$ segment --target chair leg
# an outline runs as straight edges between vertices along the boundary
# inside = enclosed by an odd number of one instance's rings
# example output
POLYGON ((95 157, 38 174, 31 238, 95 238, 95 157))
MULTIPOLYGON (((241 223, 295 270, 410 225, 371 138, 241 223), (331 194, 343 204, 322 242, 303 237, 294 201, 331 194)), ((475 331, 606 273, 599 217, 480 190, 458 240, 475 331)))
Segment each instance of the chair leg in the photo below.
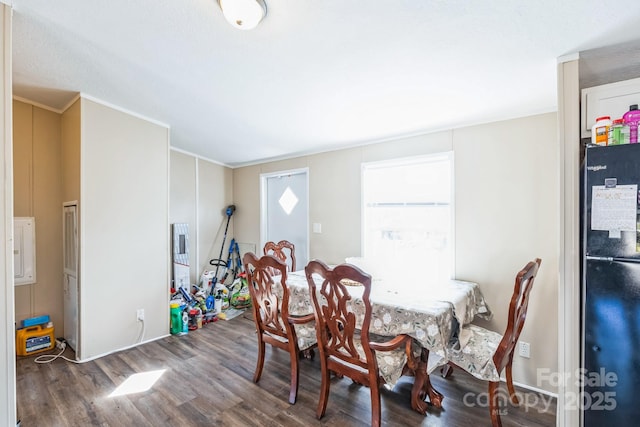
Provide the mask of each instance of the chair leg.
POLYGON ((441 367, 441 374, 442 378, 448 378, 452 375, 453 371, 453 366, 450 362, 445 365, 441 367))
POLYGON ((520 403, 515 391, 514 384, 513 386, 512 371, 512 361, 510 358, 509 362, 506 367, 506 378, 507 386, 510 397, 511 402, 515 405, 519 405, 520 403))
POLYGON ((299 358, 303 358, 307 359, 312 360, 314 359, 315 353, 313 348, 308 348, 308 349, 300 351, 299 354, 299 358))
POLYGON ((321 387, 318 406, 316 415, 318 419, 321 419, 325 414, 328 401, 330 384, 330 372, 326 364, 326 360, 323 358, 321 362, 321 387))
POLYGON ((489 395, 490 413, 493 427, 502 427, 500 416, 500 410, 498 398, 498 391, 500 383, 498 382, 489 382, 489 395))
POLYGON ((260 379, 263 368, 265 357, 265 344, 261 336, 262 335, 258 335, 258 356, 256 368, 253 379, 254 383, 257 383, 260 379))
POLYGON ((375 381, 372 379, 370 384, 371 404, 372 411, 371 422, 371 427, 380 427, 381 423, 381 411, 380 392, 376 377, 375 381))
POLYGON ((294 404, 296 403, 297 394, 298 388, 299 368, 298 361, 298 352, 295 346, 291 346, 290 350, 289 350, 291 362, 291 382, 289 399, 289 403, 294 404))

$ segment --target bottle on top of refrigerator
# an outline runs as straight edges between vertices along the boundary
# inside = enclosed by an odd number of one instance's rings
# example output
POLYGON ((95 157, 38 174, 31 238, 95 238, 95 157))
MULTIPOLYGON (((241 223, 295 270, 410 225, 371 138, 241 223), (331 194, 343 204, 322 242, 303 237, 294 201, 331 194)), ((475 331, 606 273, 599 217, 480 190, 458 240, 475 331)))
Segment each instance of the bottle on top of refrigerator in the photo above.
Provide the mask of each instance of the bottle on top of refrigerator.
POLYGON ((638 126, 640 122, 640 111, 637 104, 632 104, 634 105, 630 105, 629 110, 623 116, 623 123, 629 126, 630 143, 638 143, 638 126))
POLYGON ((612 124, 609 130, 609 134, 608 141, 607 145, 616 145, 629 144, 629 126, 623 123, 623 118, 613 120, 612 124))
POLYGON ((623 123, 620 129, 620 144, 629 144, 630 142, 630 127, 626 124, 623 123))
POLYGON ((597 145, 606 146, 608 141, 609 129, 611 125, 611 121, 610 116, 603 116, 597 118, 595 123, 592 127, 592 143, 597 145))

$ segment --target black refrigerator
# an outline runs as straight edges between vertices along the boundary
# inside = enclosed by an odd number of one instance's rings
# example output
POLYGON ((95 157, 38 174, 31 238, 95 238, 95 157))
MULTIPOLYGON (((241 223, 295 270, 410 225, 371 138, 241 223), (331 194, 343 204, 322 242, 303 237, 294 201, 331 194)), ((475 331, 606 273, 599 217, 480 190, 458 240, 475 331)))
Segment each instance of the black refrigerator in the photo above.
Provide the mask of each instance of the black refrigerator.
POLYGON ((640 143, 607 147, 591 146, 586 148, 584 185, 583 234, 583 299, 582 303, 583 333, 583 367, 573 378, 582 386, 580 395, 575 397, 575 405, 583 411, 584 427, 619 426, 638 426, 640 422, 640 234, 638 213, 640 196, 640 143))

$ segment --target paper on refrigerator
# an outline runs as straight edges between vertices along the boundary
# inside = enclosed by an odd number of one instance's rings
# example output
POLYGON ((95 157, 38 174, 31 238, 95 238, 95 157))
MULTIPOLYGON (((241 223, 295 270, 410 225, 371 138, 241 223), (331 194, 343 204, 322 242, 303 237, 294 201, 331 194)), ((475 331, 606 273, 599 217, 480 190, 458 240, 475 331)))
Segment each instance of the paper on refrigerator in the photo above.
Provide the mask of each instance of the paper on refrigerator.
POLYGON ((636 221, 638 198, 637 185, 619 185, 614 187, 596 186, 592 186, 592 196, 591 229, 609 231, 612 238, 620 238, 620 231, 636 231, 636 221))

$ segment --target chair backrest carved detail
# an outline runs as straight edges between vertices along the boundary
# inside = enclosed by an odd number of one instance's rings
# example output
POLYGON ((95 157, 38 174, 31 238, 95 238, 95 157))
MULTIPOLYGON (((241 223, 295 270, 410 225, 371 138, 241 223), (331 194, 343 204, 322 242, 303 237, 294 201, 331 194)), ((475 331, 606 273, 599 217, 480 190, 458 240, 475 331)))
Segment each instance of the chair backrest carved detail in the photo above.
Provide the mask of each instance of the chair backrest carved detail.
POLYGON ((313 260, 306 267, 307 280, 310 287, 310 293, 314 308, 314 312, 323 314, 316 317, 319 347, 321 352, 326 352, 327 356, 336 358, 344 362, 361 367, 362 369, 377 372, 377 364, 375 355, 369 345, 369 329, 372 311, 370 299, 371 285, 371 276, 354 266, 343 264, 331 269, 321 261, 313 260), (366 356, 364 360, 359 356, 354 343, 357 319, 355 314, 349 309, 349 303, 352 298, 345 285, 340 282, 344 279, 361 284, 363 288, 362 300, 364 304, 365 312, 360 334, 361 344, 366 356), (317 285, 313 276, 319 276, 323 282, 317 285))
POLYGON ((296 271, 295 246, 294 244, 286 240, 282 240, 277 243, 271 241, 266 243, 263 249, 264 255, 272 255, 281 261, 287 264, 288 271, 296 271))
POLYGON ((286 285, 287 273, 287 266, 281 261, 270 255, 266 255, 258 259, 255 254, 248 252, 243 258, 248 278, 248 282, 254 313, 254 318, 260 329, 259 333, 265 332, 288 339, 287 328, 292 328, 287 321, 288 314, 289 291, 286 285), (279 285, 282 289, 282 299, 280 300, 274 288, 279 285), (278 274, 280 278, 280 283, 275 283, 273 279, 278 274))

